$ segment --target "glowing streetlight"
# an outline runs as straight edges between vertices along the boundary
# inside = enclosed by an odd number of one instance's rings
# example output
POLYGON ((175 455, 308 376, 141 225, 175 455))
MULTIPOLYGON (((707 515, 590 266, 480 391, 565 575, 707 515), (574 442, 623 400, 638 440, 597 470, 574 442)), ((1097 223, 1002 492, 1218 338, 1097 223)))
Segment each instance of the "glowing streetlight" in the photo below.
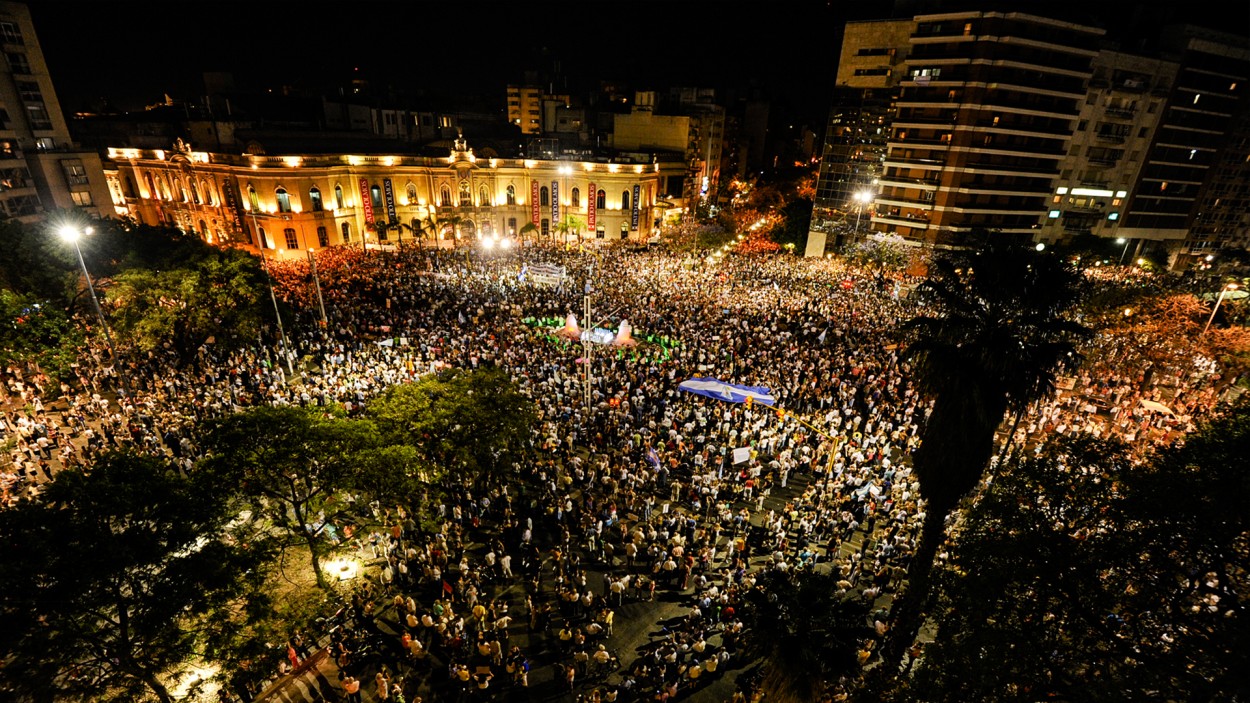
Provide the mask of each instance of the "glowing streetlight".
POLYGON ((1117 244, 1124 244, 1124 248, 1121 255, 1119 263, 1121 265, 1123 265, 1124 259, 1128 249, 1129 241, 1128 239, 1121 237, 1115 240, 1117 244))
POLYGON ((858 233, 860 226, 860 221, 864 210, 867 205, 873 201, 873 192, 869 190, 860 190, 853 194, 853 199, 858 205, 857 216, 855 226, 855 232, 858 233))
POLYGON ((513 245, 512 239, 508 238, 502 238, 499 243, 501 248, 505 250, 511 249, 513 245))
POLYGON ((1237 290, 1238 286, 1236 283, 1227 283, 1221 290, 1214 306, 1212 312, 1203 329, 1200 336, 1206 333, 1212 322, 1227 292, 1237 290))
POLYGON ((1040 252, 1044 251, 1045 247, 1046 247, 1045 243, 1041 242, 1038 242, 1035 247, 1036 251, 1040 252))
POLYGON ((494 249, 496 243, 493 238, 487 237, 482 240, 482 248, 488 251, 494 249))
POLYGON ((73 244, 84 276, 88 285, 93 306, 102 325, 119 380, 123 396, 129 396, 130 392, 120 359, 116 351, 110 329, 100 307, 93 283, 86 266, 78 241, 85 235, 93 234, 93 229, 89 227, 82 231, 71 225, 64 225, 57 231, 62 239, 73 244))

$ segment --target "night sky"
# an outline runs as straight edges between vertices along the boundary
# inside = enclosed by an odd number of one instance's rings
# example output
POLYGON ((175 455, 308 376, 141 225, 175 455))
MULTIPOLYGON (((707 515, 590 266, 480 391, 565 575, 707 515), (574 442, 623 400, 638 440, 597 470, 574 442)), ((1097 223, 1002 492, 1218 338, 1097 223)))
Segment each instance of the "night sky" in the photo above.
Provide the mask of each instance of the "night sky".
MULTIPOLYGON (((450 93, 488 96, 503 105, 504 85, 522 80, 522 70, 548 68, 557 57, 574 93, 608 79, 633 88, 662 90, 671 85, 713 86, 723 93, 757 91, 801 117, 824 118, 833 84, 841 23, 851 19, 891 18, 894 4, 883 0, 771 0, 761 3, 654 0, 563 2, 449 2, 358 0, 329 2, 217 1, 109 1, 31 0, 30 6, 58 94, 66 113, 97 108, 104 97, 117 109, 130 110, 160 101, 164 95, 194 99, 203 92, 201 76, 206 71, 231 71, 240 90, 279 88, 285 84, 323 90, 346 84, 355 70, 376 85, 390 84, 435 98, 450 93)), ((1089 24, 1127 26, 1125 4, 1155 12, 1193 12, 1192 20, 1250 35, 1250 11, 1243 2, 1123 3, 1099 0, 1093 3, 1068 3, 1084 9, 1089 24)), ((1056 8, 1057 3, 1026 0, 1016 4, 1039 15, 1056 8)))

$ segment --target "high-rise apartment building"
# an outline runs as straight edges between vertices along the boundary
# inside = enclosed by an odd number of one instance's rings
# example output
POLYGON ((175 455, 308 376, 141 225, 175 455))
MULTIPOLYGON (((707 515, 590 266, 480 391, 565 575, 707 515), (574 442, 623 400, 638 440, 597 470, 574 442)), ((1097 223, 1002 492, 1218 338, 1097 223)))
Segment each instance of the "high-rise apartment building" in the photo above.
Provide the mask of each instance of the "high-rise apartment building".
POLYGON ((27 6, 13 2, 0 2, 0 50, 4 55, 3 67, 0 71, 0 217, 12 217, 24 222, 40 221, 58 209, 77 210, 93 217, 114 214, 99 155, 92 151, 79 149, 71 140, 27 6))
POLYGON ((1102 30, 1021 13, 963 12, 917 16, 888 141, 880 192, 875 203, 874 227, 933 245, 955 245, 969 230, 990 229, 1002 236, 1032 237, 1046 208, 1083 101, 1102 30))
POLYGON ((1250 40, 1192 26, 1156 27, 1158 43, 1148 53, 1117 50, 1100 29, 1013 12, 955 12, 923 15, 901 22, 849 23, 846 28, 809 237, 808 255, 823 255, 829 233, 844 232, 868 193, 875 195, 869 217, 873 230, 899 234, 916 243, 937 246, 960 245, 963 233, 982 228, 1001 236, 1056 242, 1083 234, 1125 239, 1134 247, 1169 254, 1173 267, 1224 247, 1249 245, 1250 152, 1250 40), (874 140, 879 125, 889 137, 874 140))

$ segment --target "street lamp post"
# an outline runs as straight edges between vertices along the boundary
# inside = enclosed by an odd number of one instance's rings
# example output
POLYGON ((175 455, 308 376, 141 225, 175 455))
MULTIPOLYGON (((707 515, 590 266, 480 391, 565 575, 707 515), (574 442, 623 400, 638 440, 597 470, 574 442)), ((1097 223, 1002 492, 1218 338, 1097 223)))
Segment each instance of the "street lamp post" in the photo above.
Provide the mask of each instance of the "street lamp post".
POLYGON ((1206 333, 1212 322, 1227 292, 1235 290, 1239 287, 1236 283, 1227 283, 1221 290, 1218 296, 1214 307, 1210 316, 1205 324, 1200 336, 1206 333))
POLYGON ((314 279, 315 287, 319 306, 322 328, 326 327, 328 323, 321 290, 314 252, 313 248, 308 248, 308 257, 314 279))
POLYGON ((89 289, 93 306, 102 325, 114 364, 115 364, 120 385, 124 396, 130 396, 130 391, 121 362, 116 350, 109 326, 103 314, 97 298, 93 283, 88 271, 78 242, 82 235, 92 233, 92 229, 80 230, 75 227, 67 225, 59 230, 60 237, 73 244, 89 289))
POLYGON ((857 215, 855 226, 855 231, 858 235, 861 220, 864 208, 872 201, 873 196, 871 192, 867 190, 860 190, 855 193, 853 197, 858 204, 857 215))
POLYGON ((258 225, 255 209, 250 212, 259 242, 262 267, 266 277, 280 335, 280 339, 289 374, 294 377, 293 366, 288 344, 278 306, 272 280, 267 267, 267 258, 265 252, 264 240, 260 235, 260 229, 258 225))
POLYGON ((1120 265, 1123 265, 1124 259, 1126 255, 1128 247, 1130 242, 1127 238, 1117 238, 1115 243, 1123 243, 1124 247, 1119 262, 1120 265))

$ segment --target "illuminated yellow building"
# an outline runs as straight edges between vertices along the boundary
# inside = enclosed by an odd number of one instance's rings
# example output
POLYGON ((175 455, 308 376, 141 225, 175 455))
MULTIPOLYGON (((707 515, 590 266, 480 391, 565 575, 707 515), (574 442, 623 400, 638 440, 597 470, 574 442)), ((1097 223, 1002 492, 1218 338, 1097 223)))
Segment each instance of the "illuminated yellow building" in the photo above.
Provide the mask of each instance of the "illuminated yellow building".
POLYGON ((105 168, 117 214, 148 224, 166 224, 196 233, 210 243, 262 247, 287 257, 301 251, 345 244, 386 249, 422 238, 426 245, 452 246, 487 239, 526 238, 646 241, 655 234, 656 223, 672 208, 680 208, 686 165, 678 160, 635 163, 479 157, 459 138, 447 157, 330 154, 268 155, 206 153, 179 142, 168 151, 110 148, 105 168))

